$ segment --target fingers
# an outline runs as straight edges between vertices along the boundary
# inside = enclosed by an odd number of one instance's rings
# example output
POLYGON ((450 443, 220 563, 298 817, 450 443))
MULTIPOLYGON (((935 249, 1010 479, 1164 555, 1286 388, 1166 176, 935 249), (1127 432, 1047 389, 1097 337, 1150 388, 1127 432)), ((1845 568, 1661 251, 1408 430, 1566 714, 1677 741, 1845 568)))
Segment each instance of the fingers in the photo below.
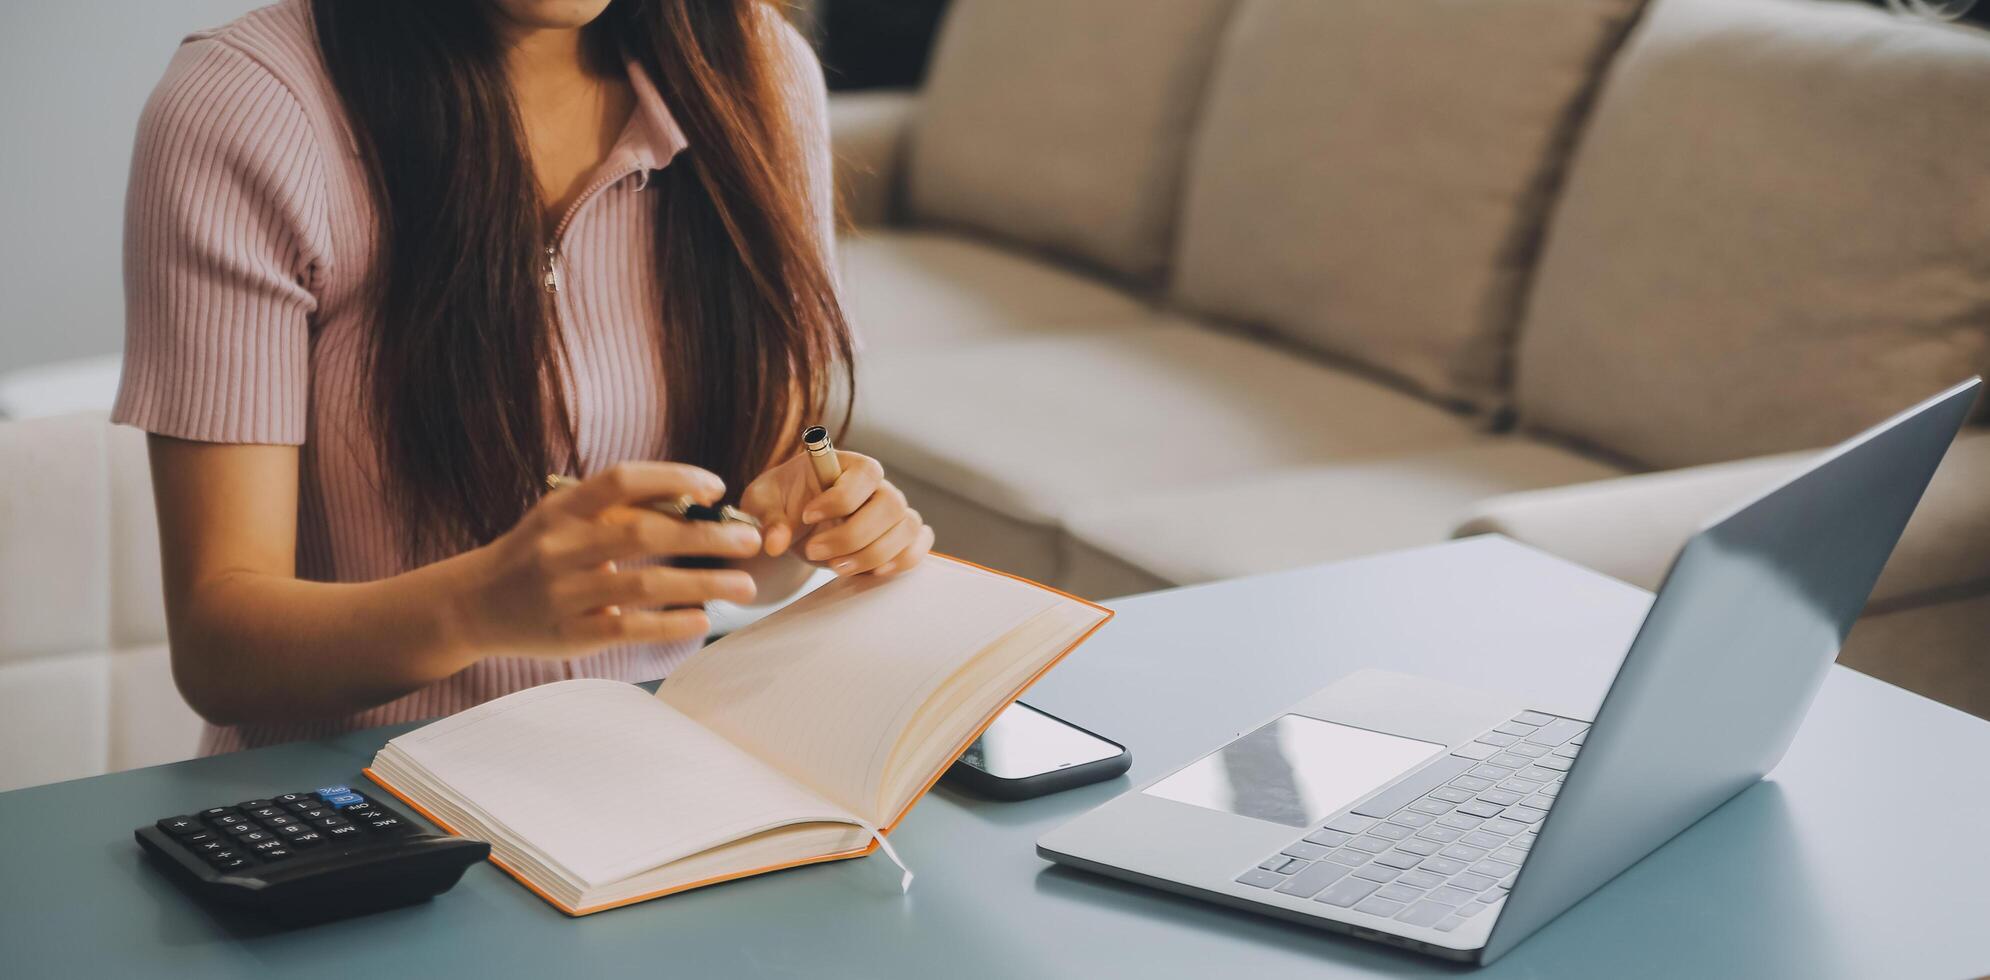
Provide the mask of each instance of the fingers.
POLYGON ((556 588, 555 607, 562 615, 570 615, 611 607, 621 607, 625 614, 633 608, 677 606, 699 606, 714 599, 743 603, 751 602, 757 591, 751 574, 731 569, 684 569, 665 566, 652 566, 624 571, 603 571, 569 576, 556 588))
POLYGON ((915 567, 930 553, 935 541, 935 533, 931 527, 922 525, 913 546, 876 567, 871 574, 879 578, 891 578, 915 567))
POLYGON ((613 519, 578 525, 548 535, 539 541, 541 565, 552 571, 590 567, 607 561, 653 556, 705 556, 742 559, 757 554, 762 541, 757 530, 739 523, 680 520, 645 510, 625 509, 608 512, 613 519))
POLYGON ((740 508, 761 521, 763 544, 768 556, 779 556, 792 547, 800 536, 797 525, 802 513, 802 505, 815 493, 805 470, 806 459, 798 454, 788 460, 771 468, 749 483, 741 497, 740 508))
POLYGON ((909 548, 918 540, 923 524, 915 511, 906 511, 901 519, 868 545, 853 554, 832 561, 829 566, 840 576, 858 575, 872 570, 909 548))
POLYGON ((710 622, 702 608, 664 610, 633 610, 614 615, 595 613, 570 618, 562 622, 560 629, 563 638, 571 643, 592 646, 645 643, 660 643, 705 637, 710 631, 710 622))
POLYGON ((767 555, 777 557, 784 554, 794 540, 794 530, 784 521, 763 522, 762 535, 764 551, 767 555))
POLYGON ((883 469, 875 459, 856 453, 842 452, 838 454, 844 470, 835 485, 815 497, 804 506, 802 520, 808 524, 818 524, 824 521, 853 514, 870 499, 883 482, 883 469))
POLYGON ((613 507, 657 499, 690 496, 700 503, 709 504, 724 494, 724 483, 714 474, 694 466, 676 463, 631 461, 616 464, 569 490, 563 490, 548 498, 549 504, 567 515, 584 518, 596 517, 613 507))
POLYGON ((909 513, 916 519, 917 515, 909 509, 902 491, 888 483, 882 485, 872 497, 855 513, 834 526, 815 531, 803 551, 810 561, 822 562, 853 554, 878 539, 909 513))

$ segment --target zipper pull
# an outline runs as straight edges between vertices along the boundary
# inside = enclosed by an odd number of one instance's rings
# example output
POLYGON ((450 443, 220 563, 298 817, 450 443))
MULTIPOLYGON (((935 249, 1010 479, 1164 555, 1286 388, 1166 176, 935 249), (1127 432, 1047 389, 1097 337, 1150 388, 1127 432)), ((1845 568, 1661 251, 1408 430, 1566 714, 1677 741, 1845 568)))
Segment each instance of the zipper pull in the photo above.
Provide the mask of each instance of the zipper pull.
POLYGON ((549 244, 544 249, 545 265, 542 283, 547 292, 558 293, 560 286, 560 277, 558 267, 558 255, 557 246, 549 244))

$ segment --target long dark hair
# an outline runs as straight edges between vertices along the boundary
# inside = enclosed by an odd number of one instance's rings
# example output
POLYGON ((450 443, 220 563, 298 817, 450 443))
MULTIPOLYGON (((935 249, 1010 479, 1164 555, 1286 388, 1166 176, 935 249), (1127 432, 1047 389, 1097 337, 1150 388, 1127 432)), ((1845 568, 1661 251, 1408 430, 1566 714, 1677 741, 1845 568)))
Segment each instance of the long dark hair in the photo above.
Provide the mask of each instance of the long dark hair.
MULTIPOLYGON (((324 60, 354 129, 381 216, 382 257, 374 285, 381 315, 370 345, 370 407, 388 499, 406 524, 410 555, 433 557, 490 541, 511 527, 541 494, 544 476, 573 462, 574 422, 562 394, 563 357, 543 279, 544 216, 487 0, 313 0, 313 17, 324 60)), ((611 65, 633 60, 653 79, 690 144, 650 184, 656 196, 668 455, 717 472, 733 493, 793 444, 802 419, 814 419, 851 379, 852 346, 808 196, 805 162, 780 73, 776 13, 758 0, 615 0, 584 32, 591 55, 611 65)))

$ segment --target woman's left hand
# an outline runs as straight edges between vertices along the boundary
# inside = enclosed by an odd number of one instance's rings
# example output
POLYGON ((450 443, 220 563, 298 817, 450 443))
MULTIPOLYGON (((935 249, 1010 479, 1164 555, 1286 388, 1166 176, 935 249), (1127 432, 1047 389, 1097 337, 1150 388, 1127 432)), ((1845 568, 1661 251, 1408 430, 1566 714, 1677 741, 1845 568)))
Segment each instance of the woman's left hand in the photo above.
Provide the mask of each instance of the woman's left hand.
POLYGON ((888 578, 916 566, 931 550, 935 533, 907 503, 904 493, 884 478, 883 468, 876 460, 855 452, 838 451, 843 473, 832 487, 819 492, 807 454, 798 453, 755 478, 742 493, 740 508, 761 521, 765 553, 775 557, 798 545, 805 560, 829 567, 841 577, 866 573, 888 578))

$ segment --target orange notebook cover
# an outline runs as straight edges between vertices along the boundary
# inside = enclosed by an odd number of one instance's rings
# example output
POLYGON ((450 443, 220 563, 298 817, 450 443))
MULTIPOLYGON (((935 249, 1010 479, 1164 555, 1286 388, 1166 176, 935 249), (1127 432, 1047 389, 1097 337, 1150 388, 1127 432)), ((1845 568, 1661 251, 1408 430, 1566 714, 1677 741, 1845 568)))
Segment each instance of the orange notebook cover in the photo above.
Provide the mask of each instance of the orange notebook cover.
POLYGON ((567 680, 507 696, 394 739, 364 772, 370 779, 449 833, 493 840, 492 862, 561 911, 576 917, 751 875, 873 853, 960 754, 1019 696, 1114 615, 1098 604, 1013 575, 936 553, 927 567, 883 584, 841 579, 693 655, 654 696, 615 682, 567 680), (648 869, 640 835, 613 841, 568 830, 585 813, 599 813, 591 792, 645 814, 676 814, 658 844, 670 859, 648 869), (808 854, 805 833, 851 845, 808 854), (671 835, 719 843, 681 855, 671 835), (549 798, 535 787, 569 785, 571 800, 549 798), (586 748, 588 736, 618 746, 586 748), (622 868, 640 869, 604 883, 622 868))

